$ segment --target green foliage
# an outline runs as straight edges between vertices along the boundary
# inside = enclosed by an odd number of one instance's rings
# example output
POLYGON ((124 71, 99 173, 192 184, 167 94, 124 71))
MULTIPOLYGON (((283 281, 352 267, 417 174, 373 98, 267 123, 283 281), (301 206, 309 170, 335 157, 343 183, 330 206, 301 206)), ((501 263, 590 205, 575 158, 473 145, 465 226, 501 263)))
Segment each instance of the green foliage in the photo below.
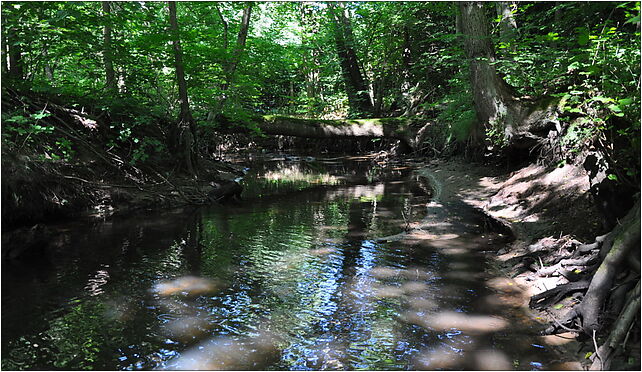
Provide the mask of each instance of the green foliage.
MULTIPOLYGON (((161 2, 112 2, 110 15, 105 15, 99 2, 4 2, 2 9, 3 22, 2 35, 8 46, 3 52, 3 76, 12 86, 29 88, 32 92, 61 100, 80 109, 91 108, 93 116, 110 116, 111 128, 103 134, 108 149, 121 153, 132 164, 165 158, 168 121, 159 118, 177 118, 179 109, 173 53, 168 32, 168 4, 161 2), (116 92, 105 87, 105 26, 111 29, 110 53, 118 83, 116 92), (23 77, 18 80, 7 67, 9 49, 20 52, 23 77)), ((236 53, 236 40, 245 4, 233 2, 182 2, 177 7, 190 105, 201 134, 217 129, 211 115, 222 114, 258 133, 252 119, 257 114, 284 114, 301 117, 342 118, 349 116, 347 95, 335 45, 336 30, 326 3, 255 3, 248 37, 230 86, 226 88, 226 67, 236 53)), ((562 118, 569 126, 561 145, 572 151, 596 138, 611 141, 624 137, 629 152, 639 146, 640 110, 640 2, 597 2, 591 3, 551 2, 547 3, 518 3, 512 14, 518 26, 511 39, 499 38, 501 17, 496 17, 492 28, 496 57, 493 63, 505 81, 515 88, 515 95, 535 98, 556 95, 564 101, 562 118)), ((468 65, 455 24, 458 5, 445 2, 347 2, 344 8, 354 36, 349 42, 355 53, 378 116, 420 115, 436 120, 443 148, 468 139, 476 119, 470 91, 468 65)), ((38 149, 52 159, 74 160, 74 140, 55 131, 55 122, 38 112, 8 110, 3 116, 3 139, 20 149, 38 149)), ((500 147, 505 143, 502 128, 489 125, 485 133, 489 141, 500 147)), ((495 7, 489 5, 487 11, 495 13, 495 7)))

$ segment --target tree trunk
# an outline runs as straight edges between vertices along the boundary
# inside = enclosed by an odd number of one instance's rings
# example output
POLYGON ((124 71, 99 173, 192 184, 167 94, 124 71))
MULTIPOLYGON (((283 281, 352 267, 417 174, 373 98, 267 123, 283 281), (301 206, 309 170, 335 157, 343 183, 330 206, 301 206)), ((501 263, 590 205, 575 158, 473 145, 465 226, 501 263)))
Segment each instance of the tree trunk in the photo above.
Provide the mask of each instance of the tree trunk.
MULTIPOLYGON (((2 69, 2 76, 5 76, 9 71, 9 67, 7 59, 8 55, 8 49, 7 38, 5 32, 1 32, 2 41, 2 48, 1 55, 2 65, 1 63, 2 69)), ((5 20, 6 17, 2 17, 1 22, 2 29, 6 29, 5 20)))
POLYGON ((373 107, 367 92, 367 87, 360 69, 356 53, 354 47, 355 44, 350 21, 345 14, 345 11, 334 3, 329 3, 329 8, 333 18, 335 28, 334 36, 343 76, 346 88, 346 92, 351 109, 357 113, 363 113, 367 114, 373 112, 373 107))
POLYGON ((515 5, 513 2, 500 1, 496 3, 496 8, 498 17, 500 17, 499 30, 500 28, 500 39, 503 43, 510 44, 514 41, 516 36, 517 30, 517 26, 516 21, 513 15, 513 9, 515 5))
POLYGON ((7 51, 9 59, 8 64, 9 73, 14 79, 19 80, 24 79, 24 74, 22 56, 22 51, 19 45, 15 44, 19 41, 18 38, 18 31, 16 27, 9 27, 7 34, 7 51))
POLYGON ((593 330, 599 330, 600 324, 599 316, 603 305, 610 292, 615 276, 622 271, 621 267, 624 263, 632 249, 639 249, 640 243, 640 200, 638 200, 634 206, 625 217, 621 220, 621 224, 614 229, 612 233, 612 237, 607 238, 604 244, 608 249, 606 256, 604 260, 592 278, 591 283, 581 303, 576 311, 581 314, 582 320, 582 327, 585 332, 590 335, 593 330))
POLYGON ((464 38, 464 48, 470 60, 470 78, 473 91, 475 109, 479 123, 474 127, 471 136, 474 142, 480 143, 484 133, 484 128, 493 130, 498 133, 503 134, 504 139, 508 140, 517 132, 517 128, 521 115, 521 107, 515 100, 511 92, 511 88, 499 77, 494 66, 495 55, 487 27, 487 20, 485 16, 482 2, 459 2, 461 14, 461 25, 464 38))
MULTIPOLYGON (((223 69, 225 80, 221 87, 221 93, 213 110, 208 113, 208 121, 214 120, 215 117, 223 111, 223 108, 228 97, 226 92, 233 83, 237 66, 240 61, 243 52, 245 48, 249 27, 251 17, 251 13, 253 4, 248 2, 244 9, 239 31, 234 51, 228 61, 224 64, 223 69)), ((217 7, 217 11, 224 28, 224 44, 225 50, 227 50, 228 42, 228 23, 224 18, 219 8, 217 7)))
POLYGON ((225 19, 219 7, 215 5, 216 10, 220 20, 223 26, 224 31, 223 34, 223 46, 224 50, 228 50, 228 30, 229 26, 227 21, 225 19))
POLYGON ((103 28, 103 59, 105 70, 105 85, 109 93, 115 93, 117 90, 117 84, 116 77, 113 65, 113 58, 111 38, 112 27, 111 26, 111 4, 107 1, 102 1, 102 6, 103 16, 105 19, 105 24, 103 28))
MULTIPOLYGON (((330 120, 308 119, 277 115, 269 115, 253 117, 253 123, 256 128, 260 129, 261 133, 271 135, 280 135, 309 138, 388 138, 400 140, 412 150, 416 150, 423 142, 425 131, 414 126, 415 122, 409 118, 393 118, 348 119, 330 120)), ((247 123, 239 123, 233 118, 220 117, 219 125, 221 129, 232 128, 235 133, 239 132, 240 128, 247 127, 247 123)), ((428 127, 431 122, 422 124, 428 127)))
POLYGON ((305 88, 307 99, 313 102, 319 97, 319 79, 320 73, 318 68, 319 64, 318 58, 320 54, 317 46, 312 43, 309 36, 318 32, 318 24, 314 18, 314 12, 310 5, 304 2, 299 2, 300 18, 300 22, 302 27, 301 38, 301 44, 303 47, 304 58, 303 59, 303 73, 305 81, 305 88))
POLYGON ((223 88, 225 92, 233 82, 235 72, 241 56, 245 48, 249 28, 250 18, 251 20, 252 3, 247 3, 247 5, 244 9, 240 27, 234 51, 229 62, 226 66, 224 71, 226 78, 223 88))
POLYGON ((177 158, 179 169, 185 170, 191 175, 196 176, 197 157, 196 128, 189 106, 187 86, 182 58, 182 51, 179 34, 179 29, 176 14, 176 2, 168 2, 169 7, 170 25, 175 62, 175 66, 177 82, 179 92, 180 114, 177 122, 170 132, 170 147, 177 158))

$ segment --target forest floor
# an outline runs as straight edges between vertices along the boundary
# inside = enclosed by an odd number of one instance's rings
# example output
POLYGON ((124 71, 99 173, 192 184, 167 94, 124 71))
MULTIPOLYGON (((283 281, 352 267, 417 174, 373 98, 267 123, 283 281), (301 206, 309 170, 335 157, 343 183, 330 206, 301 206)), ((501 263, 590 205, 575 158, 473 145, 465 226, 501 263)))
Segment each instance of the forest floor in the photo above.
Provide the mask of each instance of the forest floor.
MULTIPOLYGON (((430 180, 440 202, 459 200, 476 208, 511 230, 516 239, 493 254, 493 268, 502 278, 496 282, 495 290, 508 296, 543 326, 559 323, 566 313, 582 301, 575 295, 565 295, 544 304, 538 304, 532 300, 534 296, 573 281, 573 278, 555 269, 561 257, 571 252, 582 243, 591 243, 596 236, 603 234, 600 215, 590 197, 588 178, 581 168, 570 165, 558 168, 547 168, 535 165, 529 165, 512 172, 496 167, 470 163, 459 160, 442 160, 437 159, 429 162, 419 173, 430 180)), ((561 349, 566 355, 575 355, 574 362, 567 362, 556 367, 560 369, 587 369, 592 362, 587 358, 595 351, 593 340, 575 332, 566 332, 561 334, 542 336, 542 343, 561 349)), ((620 368, 627 369, 627 361, 620 361, 620 368)), ((639 354, 639 342, 631 352, 639 354)))

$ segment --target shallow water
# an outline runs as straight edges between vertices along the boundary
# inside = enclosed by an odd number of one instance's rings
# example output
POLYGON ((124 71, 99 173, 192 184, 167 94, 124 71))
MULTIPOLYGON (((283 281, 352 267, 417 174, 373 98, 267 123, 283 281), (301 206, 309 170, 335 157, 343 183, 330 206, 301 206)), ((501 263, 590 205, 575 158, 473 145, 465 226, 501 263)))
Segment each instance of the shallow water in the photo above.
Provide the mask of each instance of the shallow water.
POLYGON ((252 167, 257 173, 246 176, 245 200, 234 205, 153 213, 95 223, 83 222, 57 225, 46 256, 39 260, 2 262, 2 369, 269 369, 286 370, 353 369, 380 370, 435 369, 546 369, 557 355, 536 341, 535 327, 520 311, 502 302, 490 283, 484 252, 498 249, 497 234, 487 230, 483 219, 462 204, 425 208, 430 198, 423 183, 404 166, 390 167, 385 171, 370 168, 355 172, 334 160, 306 165, 297 160, 252 167), (422 240, 381 239, 408 229, 410 220, 429 220, 422 232, 431 238, 422 240), (379 178, 386 182, 367 182, 379 178))

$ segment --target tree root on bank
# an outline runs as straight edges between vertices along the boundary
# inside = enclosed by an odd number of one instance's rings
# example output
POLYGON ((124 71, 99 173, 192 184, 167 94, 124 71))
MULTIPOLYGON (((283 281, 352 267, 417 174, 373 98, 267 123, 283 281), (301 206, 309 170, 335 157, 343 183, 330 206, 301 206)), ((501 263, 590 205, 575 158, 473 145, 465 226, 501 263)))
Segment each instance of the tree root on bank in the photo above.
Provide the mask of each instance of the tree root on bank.
MULTIPOLYGON (((640 307, 640 261, 637 255, 640 247, 640 199, 613 230, 607 234, 597 237, 594 243, 577 245, 570 256, 559 250, 561 256, 549 261, 556 261, 552 266, 544 267, 540 260, 540 267, 534 271, 537 276, 565 276, 570 282, 531 297, 530 307, 543 310, 561 300, 565 295, 586 290, 581 302, 545 330, 543 334, 556 334, 571 330, 592 337, 596 351, 591 369, 608 369, 614 357, 639 315, 640 307), (599 331, 607 332, 608 338, 599 348, 597 336, 599 331), (566 277, 570 273, 579 273, 572 268, 582 268, 581 280, 566 277), (614 323, 609 320, 617 313, 614 323), (633 282, 638 284, 632 290, 633 282)), ((543 250, 534 245, 537 255, 543 250)))
POLYGON ((614 354, 621 347, 625 347, 627 339, 635 320, 636 316, 639 315, 641 302, 640 293, 640 281, 638 280, 636 287, 630 294, 628 303, 620 314, 608 338, 596 351, 590 370, 609 370, 614 354))

